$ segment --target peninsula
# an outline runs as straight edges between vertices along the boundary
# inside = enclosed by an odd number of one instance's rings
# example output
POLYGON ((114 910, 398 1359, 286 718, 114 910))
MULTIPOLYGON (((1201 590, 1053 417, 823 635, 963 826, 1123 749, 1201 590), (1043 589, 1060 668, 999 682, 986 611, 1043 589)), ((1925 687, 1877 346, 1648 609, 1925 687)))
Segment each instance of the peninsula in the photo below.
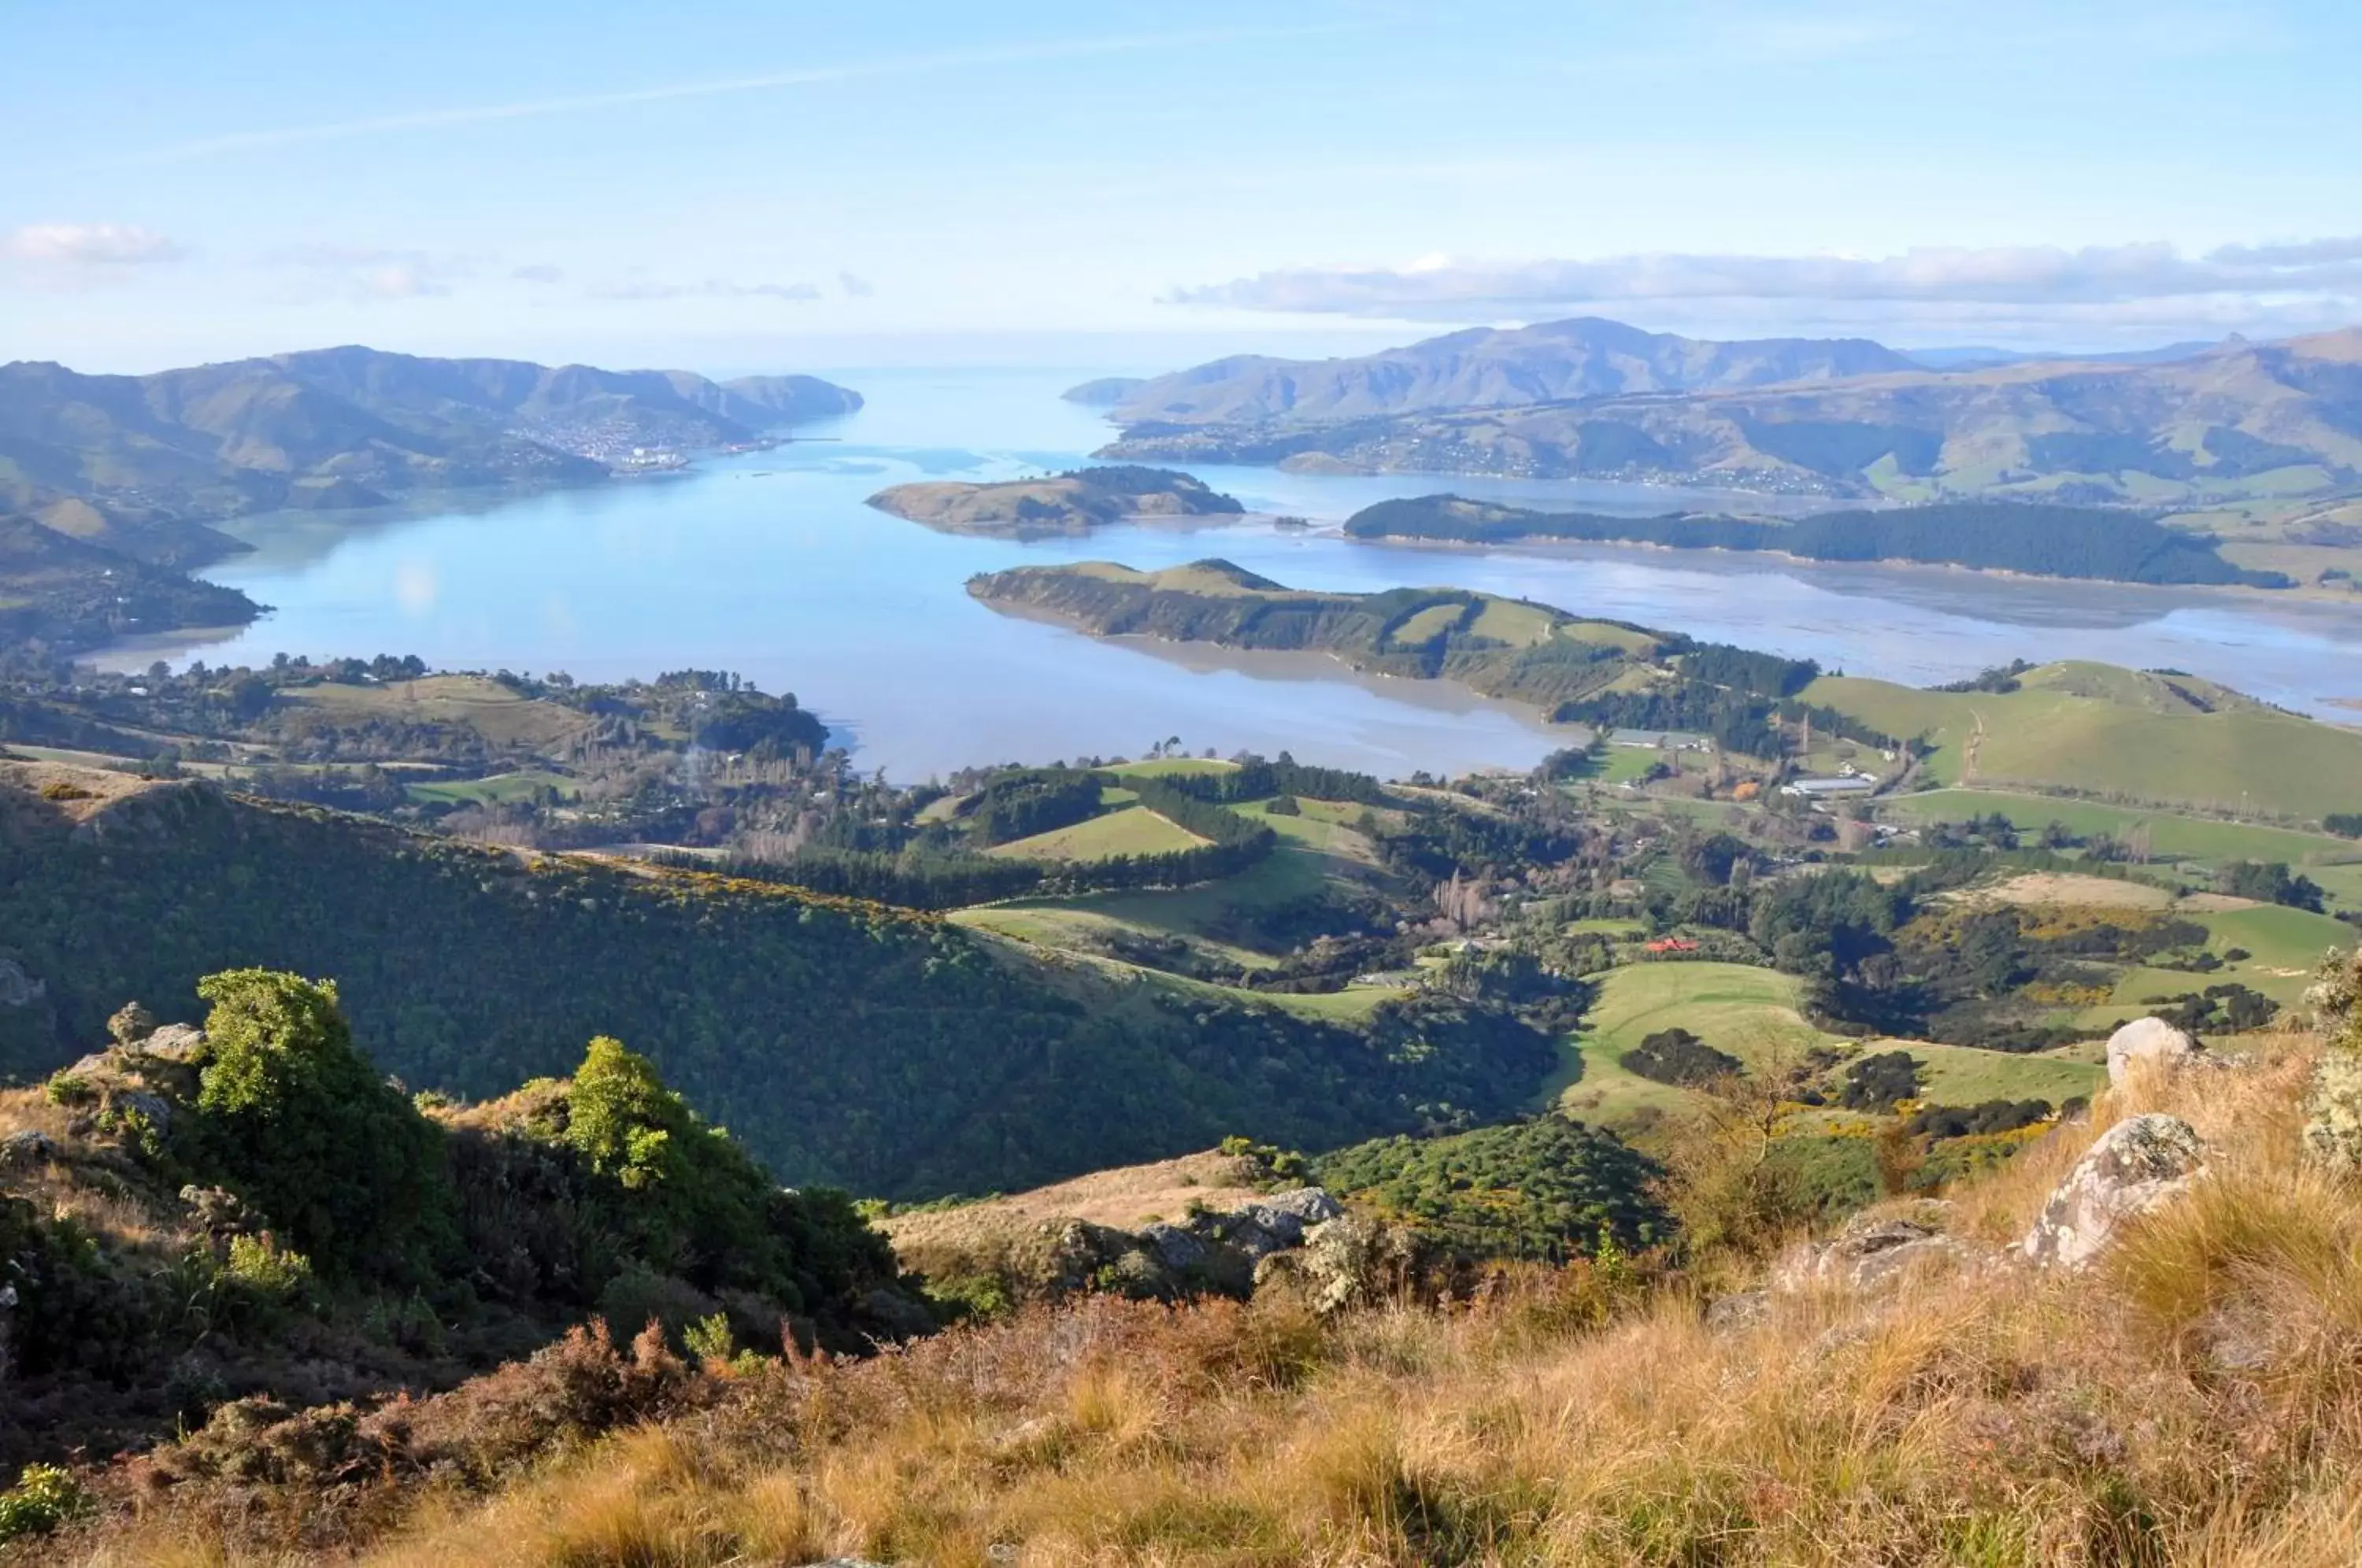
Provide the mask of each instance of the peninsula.
POLYGON ((1241 503, 1184 473, 1154 468, 1123 465, 1083 469, 1045 478, 985 483, 929 481, 894 486, 868 498, 867 505, 945 532, 1018 539, 1087 534, 1092 527, 1135 516, 1235 515, 1244 512, 1241 503))
POLYGON ((1819 562, 1907 562, 2057 578, 2161 585, 2290 589, 2295 582, 2282 572, 2245 568, 2223 558, 2213 536, 2167 526, 2147 514, 2126 510, 2005 501, 1961 501, 1905 507, 1837 511, 1787 521, 1705 513, 1672 513, 1644 517, 1546 512, 1445 495, 1378 502, 1350 517, 1343 530, 1352 538, 1473 544, 1628 543, 1671 548, 1773 553, 1819 562))

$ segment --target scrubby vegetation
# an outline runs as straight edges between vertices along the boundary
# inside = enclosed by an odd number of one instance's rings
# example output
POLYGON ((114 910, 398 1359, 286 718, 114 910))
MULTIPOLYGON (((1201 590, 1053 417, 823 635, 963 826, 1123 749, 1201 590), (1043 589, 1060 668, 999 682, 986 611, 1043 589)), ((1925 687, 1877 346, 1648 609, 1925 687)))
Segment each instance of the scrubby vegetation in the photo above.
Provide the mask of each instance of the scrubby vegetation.
POLYGON ((2089 1123, 2058 1128, 2005 1171, 1961 1185, 1948 1209, 1898 1206, 1894 1220, 1936 1218, 1969 1254, 2024 1232, 2053 1185, 2104 1127, 2136 1110, 2187 1116, 2205 1143, 2208 1178, 2131 1227, 2093 1268, 2075 1273, 1935 1259, 1878 1291, 1773 1291, 1747 1314, 1705 1311, 1705 1259, 1680 1272, 1613 1254, 1503 1272, 1464 1303, 1385 1302, 1321 1318, 1284 1292, 1179 1309, 1103 1296, 955 1331, 888 1358, 690 1367, 660 1346, 583 1336, 453 1394, 356 1417, 228 1411, 186 1441, 92 1478, 96 1513, 43 1542, 51 1561, 97 1563, 148 1559, 207 1542, 231 1554, 356 1551, 377 1562, 810 1561, 851 1552, 880 1561, 1153 1561, 1167 1562, 2270 1562, 2324 1568, 2347 1560, 2362 1459, 2346 1367, 2362 1350, 2350 1309, 2362 1204, 2305 1155, 2298 1130, 2315 1044, 2280 1036, 2247 1067, 2111 1095, 2089 1123))
POLYGON ((570 1066, 583 1039, 608 1033, 629 1042, 782 1177, 903 1197, 1001 1188, 1200 1146, 1233 1130, 1301 1147, 1495 1118, 1516 1108, 1550 1068, 1548 1041, 1500 1011, 1448 997, 1408 1000, 1352 1021, 1311 1021, 1251 1001, 1131 987, 1039 970, 934 920, 767 886, 480 850, 315 811, 231 801, 203 784, 178 782, 138 793, 101 813, 98 834, 76 835, 39 813, 0 843, 0 917, 11 962, 44 982, 37 1003, 0 1010, 0 1059, 21 1074, 59 1066, 127 994, 183 1019, 200 976, 258 960, 337 980, 341 1001, 380 1066, 413 1086, 481 1099, 570 1066))
POLYGON ((1445 1137, 1388 1140, 1341 1150, 1315 1161, 1314 1174, 1322 1184, 1401 1220, 1450 1253, 1464 1259, 1525 1258, 1558 1262, 1624 1250, 1637 1252, 1669 1240, 1672 1223, 1653 1195, 1661 1168, 1612 1135, 1555 1115, 1445 1137))
POLYGON ((355 1039, 332 985, 251 968, 206 977, 204 1032, 159 1029, 140 1008, 117 1015, 117 1043, 36 1090, 0 1096, 7 1196, 0 1205, 11 1404, 0 1425, 0 1456, 56 1455, 76 1441, 149 1439, 248 1394, 337 1398, 449 1385, 557 1336, 567 1323, 602 1313, 628 1334, 653 1320, 678 1337, 698 1321, 776 1347, 783 1337, 849 1349, 928 1323, 885 1243, 840 1193, 781 1190, 735 1143, 698 1119, 646 1063, 611 1040, 595 1040, 573 1077, 539 1080, 485 1106, 414 1101, 389 1085, 355 1039))

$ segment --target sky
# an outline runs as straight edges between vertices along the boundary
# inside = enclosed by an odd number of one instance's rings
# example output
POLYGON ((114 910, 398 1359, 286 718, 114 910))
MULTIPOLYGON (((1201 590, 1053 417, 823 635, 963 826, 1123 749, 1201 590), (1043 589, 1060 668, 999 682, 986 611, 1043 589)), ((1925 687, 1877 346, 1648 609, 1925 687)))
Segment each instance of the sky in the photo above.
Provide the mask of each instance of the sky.
POLYGON ((1866 335, 1903 347, 2127 348, 2238 332, 2279 337, 2362 322, 2362 7, 2346 1, 1885 0, 1881 5, 1721 0, 1343 0, 953 4, 414 0, 394 6, 0 0, 9 91, 0 100, 0 355, 122 372, 352 341, 401 350, 734 371, 883 364, 1014 363, 1157 370, 1231 352, 1353 353, 1457 327, 1595 314, 1694 336, 1866 335))

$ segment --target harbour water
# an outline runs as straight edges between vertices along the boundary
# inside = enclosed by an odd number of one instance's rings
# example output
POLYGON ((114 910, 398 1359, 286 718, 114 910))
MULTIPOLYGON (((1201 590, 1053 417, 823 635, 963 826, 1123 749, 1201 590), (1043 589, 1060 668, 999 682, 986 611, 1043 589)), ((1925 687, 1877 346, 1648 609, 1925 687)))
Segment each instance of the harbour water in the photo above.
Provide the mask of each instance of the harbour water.
POLYGON ((436 667, 567 673, 605 681, 686 668, 735 670, 770 690, 791 690, 826 720, 860 765, 909 782, 970 763, 1131 754, 1175 734, 1188 750, 1246 748, 1395 774, 1530 764, 1561 742, 1532 712, 1438 684, 1363 678, 1319 656, 1247 657, 1087 636, 986 608, 964 591, 968 576, 1013 565, 1098 558, 1150 569, 1217 555, 1297 587, 1348 590, 1436 583, 1482 589, 1917 684, 1954 679, 2012 658, 2079 657, 2213 676, 2283 706, 2351 722, 2362 690, 2362 610, 2213 591, 2044 582, 1935 569, 1832 566, 1612 547, 1506 551, 1371 545, 1342 538, 1334 525, 1371 501, 1441 491, 1638 513, 1688 508, 1765 509, 1765 497, 1583 482, 1291 474, 1266 469, 1198 467, 1191 471, 1249 506, 1250 517, 1116 525, 1082 538, 1021 543, 946 536, 866 507, 869 493, 911 478, 997 479, 1079 465, 1109 431, 1098 415, 1056 395, 1093 371, 827 371, 868 398, 864 410, 770 451, 700 461, 688 474, 386 514, 264 516, 232 525, 256 549, 205 571, 274 610, 234 635, 127 643, 101 658, 116 667, 199 657, 213 664, 264 663, 280 651, 315 657, 415 653, 436 667))

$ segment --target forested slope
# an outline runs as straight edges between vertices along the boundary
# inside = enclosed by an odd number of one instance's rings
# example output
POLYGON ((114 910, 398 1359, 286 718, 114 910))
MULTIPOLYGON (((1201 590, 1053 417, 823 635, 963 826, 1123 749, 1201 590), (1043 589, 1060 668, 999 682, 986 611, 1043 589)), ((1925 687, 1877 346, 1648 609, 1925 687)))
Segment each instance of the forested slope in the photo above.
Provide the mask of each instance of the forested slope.
POLYGON ((483 1098, 571 1066, 592 1034, 612 1034, 648 1055, 704 1116, 727 1125, 781 1178, 900 1196, 1006 1188, 1197 1147, 1235 1132, 1311 1149, 1471 1115, 1497 1118, 1529 1097, 1552 1062, 1549 1042, 1523 1026, 1481 1011, 1385 1010, 1366 1031, 1304 1021, 1266 1007, 1046 971, 926 917, 761 887, 475 849, 333 813, 246 801, 190 782, 123 791, 116 776, 90 775, 91 793, 61 770, 0 763, 0 1066, 21 1075, 52 1069, 99 1036, 107 1011, 134 996, 171 1021, 196 1017, 195 979, 219 969, 259 964, 336 979, 359 1039, 405 1084, 483 1098))

